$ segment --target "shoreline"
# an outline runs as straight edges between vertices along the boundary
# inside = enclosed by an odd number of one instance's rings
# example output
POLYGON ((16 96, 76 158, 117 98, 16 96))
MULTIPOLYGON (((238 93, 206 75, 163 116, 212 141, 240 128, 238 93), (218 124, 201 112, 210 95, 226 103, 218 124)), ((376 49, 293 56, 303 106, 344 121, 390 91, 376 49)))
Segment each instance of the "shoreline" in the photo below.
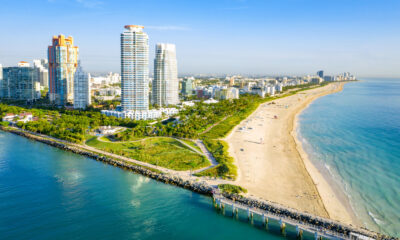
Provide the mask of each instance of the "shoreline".
POLYGON ((350 206, 343 201, 323 177, 321 172, 317 169, 307 157, 296 135, 296 130, 298 115, 315 100, 320 97, 343 90, 344 82, 330 84, 321 88, 315 88, 287 97, 275 100, 274 106, 269 102, 262 104, 247 118, 237 125, 225 139, 230 146, 229 152, 235 159, 235 163, 239 169, 239 176, 235 183, 248 189, 249 195, 277 203, 309 213, 339 221, 354 226, 360 226, 359 222, 350 206), (277 115, 279 119, 272 117, 277 115))
POLYGON ((300 125, 299 117, 303 111, 307 109, 314 101, 321 97, 332 94, 337 93, 342 91, 345 83, 341 83, 336 90, 324 93, 307 101, 304 105, 295 115, 293 119, 293 125, 290 133, 293 137, 295 141, 297 150, 303 162, 306 169, 313 181, 317 189, 325 208, 328 213, 330 218, 340 220, 343 216, 339 215, 341 211, 335 205, 339 202, 342 206, 339 208, 345 209, 349 215, 351 222, 348 222, 360 227, 364 227, 360 219, 358 219, 345 192, 338 185, 339 183, 335 182, 332 175, 326 170, 317 164, 310 160, 309 156, 304 149, 298 133, 300 125))

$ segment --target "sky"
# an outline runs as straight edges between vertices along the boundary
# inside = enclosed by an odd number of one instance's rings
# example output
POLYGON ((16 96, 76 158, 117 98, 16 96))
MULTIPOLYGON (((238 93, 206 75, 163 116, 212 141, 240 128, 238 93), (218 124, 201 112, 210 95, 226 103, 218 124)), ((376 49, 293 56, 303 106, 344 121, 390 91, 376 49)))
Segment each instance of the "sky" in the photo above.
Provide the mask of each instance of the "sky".
POLYGON ((30 61, 39 58, 47 58, 46 48, 51 42, 52 36, 61 34, 74 37, 75 43, 79 48, 82 66, 89 72, 120 72, 120 34, 128 24, 143 25, 145 31, 149 36, 150 51, 149 62, 152 70, 155 43, 175 43, 177 51, 178 68, 179 74, 243 74, 292 75, 313 74, 322 68, 328 74, 350 72, 362 77, 400 77, 400 0, 394 0, 151 0, 0 0, 1 11, 0 62, 3 66, 13 66, 20 60, 30 61))

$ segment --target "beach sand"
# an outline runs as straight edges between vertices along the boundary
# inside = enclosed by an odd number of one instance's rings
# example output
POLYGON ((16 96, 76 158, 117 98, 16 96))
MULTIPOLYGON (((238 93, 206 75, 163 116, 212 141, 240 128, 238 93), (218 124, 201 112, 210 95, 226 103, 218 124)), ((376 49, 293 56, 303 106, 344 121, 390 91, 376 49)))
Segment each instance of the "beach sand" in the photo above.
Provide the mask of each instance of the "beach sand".
POLYGON ((313 101, 319 97, 336 92, 341 91, 344 83, 333 83, 326 86, 301 92, 294 95, 272 101, 276 104, 269 102, 263 104, 251 115, 237 126, 233 130, 225 139, 229 145, 229 152, 235 159, 239 175, 235 184, 245 187, 250 195, 302 211, 337 220, 348 224, 359 225, 347 201, 335 190, 331 181, 326 180, 323 175, 312 163, 307 156, 296 136, 297 115, 313 101))

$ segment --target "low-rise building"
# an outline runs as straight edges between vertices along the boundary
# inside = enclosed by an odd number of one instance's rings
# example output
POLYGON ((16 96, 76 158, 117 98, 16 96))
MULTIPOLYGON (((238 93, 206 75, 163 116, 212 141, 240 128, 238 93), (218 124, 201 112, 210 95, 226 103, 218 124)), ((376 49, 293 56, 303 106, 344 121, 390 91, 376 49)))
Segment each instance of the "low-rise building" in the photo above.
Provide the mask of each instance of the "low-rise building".
POLYGON ((32 114, 33 113, 24 113, 26 112, 19 114, 7 113, 2 119, 2 121, 8 122, 12 124, 14 124, 17 122, 22 122, 26 123, 27 122, 35 120, 32 114))
POLYGON ((161 118, 164 114, 168 116, 171 116, 176 114, 180 111, 179 110, 175 108, 162 108, 158 109, 145 110, 127 111, 107 110, 102 110, 101 113, 106 115, 109 116, 113 116, 119 118, 128 118, 134 120, 149 120, 161 118))

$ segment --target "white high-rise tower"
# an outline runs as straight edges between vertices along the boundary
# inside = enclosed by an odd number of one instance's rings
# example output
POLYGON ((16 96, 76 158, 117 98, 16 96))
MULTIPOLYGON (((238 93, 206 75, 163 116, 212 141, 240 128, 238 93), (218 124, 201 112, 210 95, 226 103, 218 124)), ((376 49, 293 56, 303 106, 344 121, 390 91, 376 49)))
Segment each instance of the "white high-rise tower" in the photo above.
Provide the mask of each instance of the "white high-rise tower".
POLYGON ((160 106, 167 105, 175 105, 179 103, 179 84, 177 71, 176 48, 174 44, 166 44, 160 43, 156 45, 156 50, 154 64, 154 77, 152 87, 152 103, 160 106))
POLYGON ((148 35, 142 31, 144 27, 136 25, 129 25, 125 26, 125 30, 121 35, 121 103, 123 111, 148 110, 149 104, 148 73, 149 75, 148 60, 148 35))
POLYGON ((77 109, 84 109, 91 104, 90 84, 89 82, 90 78, 90 74, 84 72, 81 66, 80 62, 78 62, 78 66, 74 76, 74 108, 77 109))

